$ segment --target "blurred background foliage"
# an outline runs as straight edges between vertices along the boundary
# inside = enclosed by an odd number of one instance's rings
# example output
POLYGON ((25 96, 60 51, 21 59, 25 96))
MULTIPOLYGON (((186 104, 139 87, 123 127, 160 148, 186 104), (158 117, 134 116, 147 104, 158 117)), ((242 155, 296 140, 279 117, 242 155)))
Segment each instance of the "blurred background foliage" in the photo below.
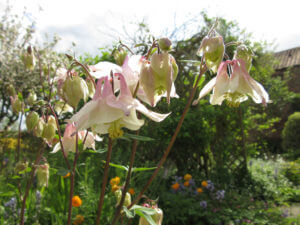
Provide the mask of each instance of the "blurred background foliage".
MULTIPOLYGON (((167 162, 145 195, 152 199, 159 197, 159 205, 164 211, 164 224, 294 224, 298 218, 287 218, 279 206, 300 201, 299 184, 299 131, 299 97, 299 93, 290 91, 288 85, 292 73, 288 69, 283 76, 274 76, 276 61, 269 47, 270 43, 253 42, 250 34, 239 28, 237 23, 220 18, 217 30, 223 36, 225 43, 242 42, 252 49, 255 55, 250 73, 253 78, 264 85, 272 101, 266 108, 249 101, 242 103, 239 108, 231 108, 224 104, 220 106, 209 105, 208 97, 201 100, 199 104, 190 108, 167 162), (204 179, 213 181, 217 190, 225 190, 225 198, 218 202, 207 190, 201 195, 191 196, 186 193, 173 193, 171 187, 175 175, 181 177, 190 172, 199 187, 204 179), (204 199, 209 206, 205 209, 198 203, 204 199)), ((1 105, 0 122, 1 126, 0 143, 0 224, 16 224, 18 209, 20 205, 21 192, 30 171, 30 166, 19 173, 15 171, 16 164, 14 155, 18 147, 18 135, 16 131, 18 117, 12 113, 7 88, 10 83, 25 99, 30 91, 34 91, 40 100, 52 94, 42 90, 41 81, 47 88, 48 80, 54 77, 57 69, 66 63, 66 56, 55 51, 58 38, 39 46, 33 39, 34 30, 32 26, 26 27, 22 26, 22 19, 9 15, 9 9, 0 22, 0 79, 1 105), (22 60, 28 46, 33 46, 36 57, 40 57, 42 63, 31 70, 26 69, 22 60), (16 207, 6 204, 16 197, 16 207)), ((150 142, 139 142, 134 167, 155 167, 168 143, 175 129, 199 69, 197 65, 184 60, 199 60, 196 52, 202 40, 215 20, 200 12, 201 26, 190 38, 183 40, 176 40, 176 34, 180 29, 173 32, 173 54, 179 67, 179 74, 176 81, 176 89, 180 98, 172 100, 169 106, 164 98, 158 105, 156 111, 173 113, 160 124, 147 120, 140 134, 155 139, 150 142)), ((49 155, 50 149, 41 140, 23 130, 20 143, 23 162, 33 161, 39 148, 47 148, 44 158, 50 165, 50 179, 48 188, 39 189, 35 182, 27 200, 26 224, 64 224, 66 219, 69 178, 64 176, 68 173, 60 153, 49 155)), ((75 195, 79 195, 83 202, 82 207, 74 209, 73 215, 84 215, 84 224, 92 224, 96 217, 95 213, 103 169, 105 153, 94 153, 87 151, 80 156, 75 179, 75 195)), ((131 142, 121 139, 116 141, 113 151, 112 162, 121 165, 127 165, 130 156, 131 142)), ((92 65, 102 61, 114 61, 112 54, 113 48, 100 48, 97 56, 84 54, 78 58, 83 64, 92 65)), ((131 38, 128 46, 144 43, 149 44, 151 40, 151 32, 145 23, 140 23, 137 29, 136 36, 131 38)), ((109 188, 105 201, 103 216, 104 225, 108 223, 113 215, 111 209, 117 204, 109 188)), ((137 193, 151 175, 151 171, 135 172, 130 185, 137 193)), ((113 167, 110 171, 110 177, 119 176, 123 182, 126 175, 124 171, 113 167)), ((207 71, 199 86, 199 90, 215 75, 207 71)), ((149 45, 134 48, 136 53, 144 54, 148 51, 149 45)), ((233 44, 226 48, 227 57, 232 58, 235 48, 233 44)), ((97 144, 97 149, 106 149, 106 142, 97 144)))

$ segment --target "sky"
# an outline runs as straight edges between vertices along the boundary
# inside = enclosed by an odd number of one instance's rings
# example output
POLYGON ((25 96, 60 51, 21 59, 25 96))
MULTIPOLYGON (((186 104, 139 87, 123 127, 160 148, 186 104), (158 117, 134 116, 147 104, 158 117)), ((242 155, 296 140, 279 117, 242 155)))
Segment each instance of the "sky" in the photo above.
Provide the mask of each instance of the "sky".
MULTIPOLYGON (((300 18, 300 1, 294 0, 274 1, 264 0, 253 0, 249 1, 239 0, 229 0, 223 1, 219 0, 187 0, 183 1, 159 0, 144 1, 138 0, 117 1, 111 0, 71 0, 10 0, 14 13, 22 14, 25 6, 27 12, 24 22, 36 21, 35 27, 38 35, 39 41, 43 39, 46 32, 50 37, 56 34, 62 38, 58 47, 58 51, 65 51, 71 48, 73 42, 77 44, 72 50, 78 53, 88 52, 92 54, 96 54, 98 48, 107 46, 118 40, 126 37, 124 29, 132 36, 138 27, 134 24, 144 20, 149 26, 152 34, 156 37, 164 36, 167 28, 170 32, 205 9, 209 17, 220 17, 238 22, 240 28, 245 28, 247 32, 251 32, 255 40, 265 40, 269 42, 275 42, 276 47, 275 51, 279 51, 300 46, 300 28, 299 24, 300 18)), ((0 11, 2 15, 7 0, 0 0, 0 11)), ((193 25, 189 27, 189 32, 184 32, 183 36, 192 33, 195 26, 197 26, 197 20, 193 25)), ((127 40, 122 40, 125 44, 127 40)))

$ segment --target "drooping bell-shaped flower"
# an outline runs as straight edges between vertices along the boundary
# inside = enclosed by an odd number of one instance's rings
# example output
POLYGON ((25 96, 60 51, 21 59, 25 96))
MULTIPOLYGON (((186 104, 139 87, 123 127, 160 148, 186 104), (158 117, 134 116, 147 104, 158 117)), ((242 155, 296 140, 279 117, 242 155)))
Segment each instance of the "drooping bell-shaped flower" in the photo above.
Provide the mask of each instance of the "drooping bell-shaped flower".
MULTIPOLYGON (((71 124, 67 124, 62 141, 65 153, 68 154, 68 152, 76 152, 76 131, 77 131, 75 126, 72 122, 71 124)), ((86 138, 83 148, 83 149, 90 148, 95 150, 95 140, 97 141, 101 141, 102 139, 96 135, 95 135, 91 132, 86 133, 87 131, 86 130, 78 132, 78 141, 82 141, 86 138)), ((50 153, 55 153, 59 151, 61 147, 60 143, 57 143, 54 147, 52 152, 50 153)))
POLYGON ((221 105, 224 99, 229 105, 234 106, 238 106, 242 102, 247 100, 249 95, 255 103, 261 103, 265 106, 268 101, 269 103, 269 98, 268 94, 260 83, 251 78, 245 67, 245 62, 241 59, 237 60, 222 62, 220 66, 216 77, 215 77, 206 84, 200 92, 198 99, 193 102, 193 105, 197 104, 201 98, 208 94, 213 89, 213 93, 210 97, 210 103, 214 105, 216 104, 221 105), (228 65, 232 66, 232 73, 229 78, 227 71, 227 67, 228 65))
POLYGON ((168 103, 170 103, 171 91, 178 73, 178 67, 174 58, 174 57, 167 52, 160 53, 156 53, 152 55, 150 61, 144 60, 143 64, 141 68, 140 77, 140 83, 151 105, 154 106, 156 102, 157 97, 166 93, 168 103))
POLYGON ((33 106, 35 102, 37 99, 37 95, 32 91, 31 91, 28 96, 27 99, 28 104, 31 106, 33 106))
POLYGON ((36 64, 36 59, 34 55, 33 50, 31 46, 29 46, 26 51, 21 57, 22 60, 26 68, 32 71, 34 68, 36 64))
POLYGON ((114 138, 122 136, 122 132, 121 128, 125 127, 131 130, 137 130, 144 124, 143 120, 137 118, 136 109, 153 120, 159 122, 166 118, 170 114, 160 114, 150 111, 137 100, 133 98, 131 93, 122 74, 118 74, 118 78, 120 82, 120 90, 118 96, 113 93, 112 86, 108 76, 100 78, 98 81, 95 94, 93 100, 89 102, 78 112, 70 119, 70 122, 74 122, 78 131, 83 130, 91 127, 96 133, 103 134, 109 133, 110 137, 114 138))
POLYGON ((199 56, 203 55, 204 57, 207 68, 212 70, 215 74, 218 70, 219 66, 222 61, 224 54, 225 48, 222 36, 221 36, 215 32, 214 31, 215 35, 214 36, 210 35, 205 37, 202 41, 199 49, 197 53, 199 56))
POLYGON ((236 60, 242 59, 245 63, 246 70, 249 72, 251 68, 252 62, 253 53, 251 49, 244 45, 239 45, 236 50, 234 55, 234 59, 238 59, 236 60))
POLYGON ((19 114, 19 111, 20 113, 23 109, 23 102, 19 99, 18 95, 14 95, 16 96, 10 96, 10 98, 12 106, 13 111, 15 114, 19 114))

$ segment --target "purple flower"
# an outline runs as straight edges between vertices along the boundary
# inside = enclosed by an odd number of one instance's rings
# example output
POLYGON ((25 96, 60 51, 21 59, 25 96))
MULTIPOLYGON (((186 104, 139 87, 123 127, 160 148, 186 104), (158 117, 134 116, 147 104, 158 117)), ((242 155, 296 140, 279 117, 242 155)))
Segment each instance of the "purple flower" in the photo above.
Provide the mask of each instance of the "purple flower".
POLYGON ((207 179, 207 184, 206 188, 211 191, 215 190, 214 189, 214 183, 212 181, 208 180, 207 179))
POLYGON ((201 207, 205 209, 207 208, 207 202, 205 201, 201 201, 200 204, 201 207))
POLYGON ((225 190, 218 190, 216 193, 216 198, 217 200, 221 200, 224 199, 225 195, 225 190))

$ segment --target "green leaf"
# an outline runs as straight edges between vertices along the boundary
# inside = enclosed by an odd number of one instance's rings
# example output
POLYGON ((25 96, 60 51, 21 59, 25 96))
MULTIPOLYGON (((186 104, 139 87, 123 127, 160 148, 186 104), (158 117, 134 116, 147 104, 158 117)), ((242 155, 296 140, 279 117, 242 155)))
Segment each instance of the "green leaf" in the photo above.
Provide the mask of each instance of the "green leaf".
POLYGON ((22 93, 18 92, 18 99, 21 101, 23 101, 23 97, 22 93))
MULTIPOLYGON (((201 77, 199 82, 197 86, 198 87, 200 87, 203 83, 205 81, 205 77, 203 74, 202 77, 201 77)), ((195 86, 195 84, 198 78, 199 74, 196 76, 195 77, 194 81, 193 86, 195 86)))
POLYGON ((140 141, 154 141, 154 139, 152 138, 143 136, 137 135, 126 133, 123 135, 123 137, 133 139, 140 141))
POLYGON ((155 211, 154 209, 150 209, 145 207, 142 208, 146 208, 148 210, 152 210, 154 211, 153 214, 149 214, 148 211, 144 210, 146 209, 142 209, 139 207, 137 208, 135 208, 134 211, 135 213, 141 217, 142 217, 147 220, 148 223, 152 225, 157 225, 150 215, 152 215, 156 212, 155 211))
POLYGON ((107 149, 100 149, 94 150, 91 149, 84 151, 90 153, 94 153, 101 154, 107 152, 107 149))
POLYGON ((197 65, 201 65, 201 61, 195 60, 177 60, 180 62, 193 63, 191 64, 197 65))
POLYGON ((156 210, 151 208, 148 208, 143 206, 137 205, 133 205, 131 209, 136 210, 138 210, 144 212, 146 214, 150 215, 154 215, 156 212, 156 210))
MULTIPOLYGON (((127 171, 128 171, 128 167, 126 166, 116 164, 112 163, 109 163, 110 166, 121 169, 127 171)), ((104 164, 105 163, 107 162, 103 160, 104 164)))
POLYGON ((19 174, 22 174, 27 173, 31 171, 31 167, 27 167, 27 168, 19 172, 19 174))
POLYGON ((141 44, 136 44, 134 47, 134 48, 144 46, 148 46, 144 43, 139 43, 141 44))
POLYGON ((157 168, 158 167, 152 167, 148 168, 132 168, 132 172, 137 172, 144 171, 153 170, 157 168))
POLYGON ((135 214, 134 210, 128 210, 126 206, 123 206, 123 210, 125 213, 128 219, 129 218, 133 218, 135 215, 135 214))
POLYGON ((13 191, 8 191, 6 192, 0 192, 0 196, 3 197, 8 197, 16 195, 15 194, 15 192, 13 191))
POLYGON ((11 178, 13 179, 18 179, 22 177, 16 175, 11 178))

